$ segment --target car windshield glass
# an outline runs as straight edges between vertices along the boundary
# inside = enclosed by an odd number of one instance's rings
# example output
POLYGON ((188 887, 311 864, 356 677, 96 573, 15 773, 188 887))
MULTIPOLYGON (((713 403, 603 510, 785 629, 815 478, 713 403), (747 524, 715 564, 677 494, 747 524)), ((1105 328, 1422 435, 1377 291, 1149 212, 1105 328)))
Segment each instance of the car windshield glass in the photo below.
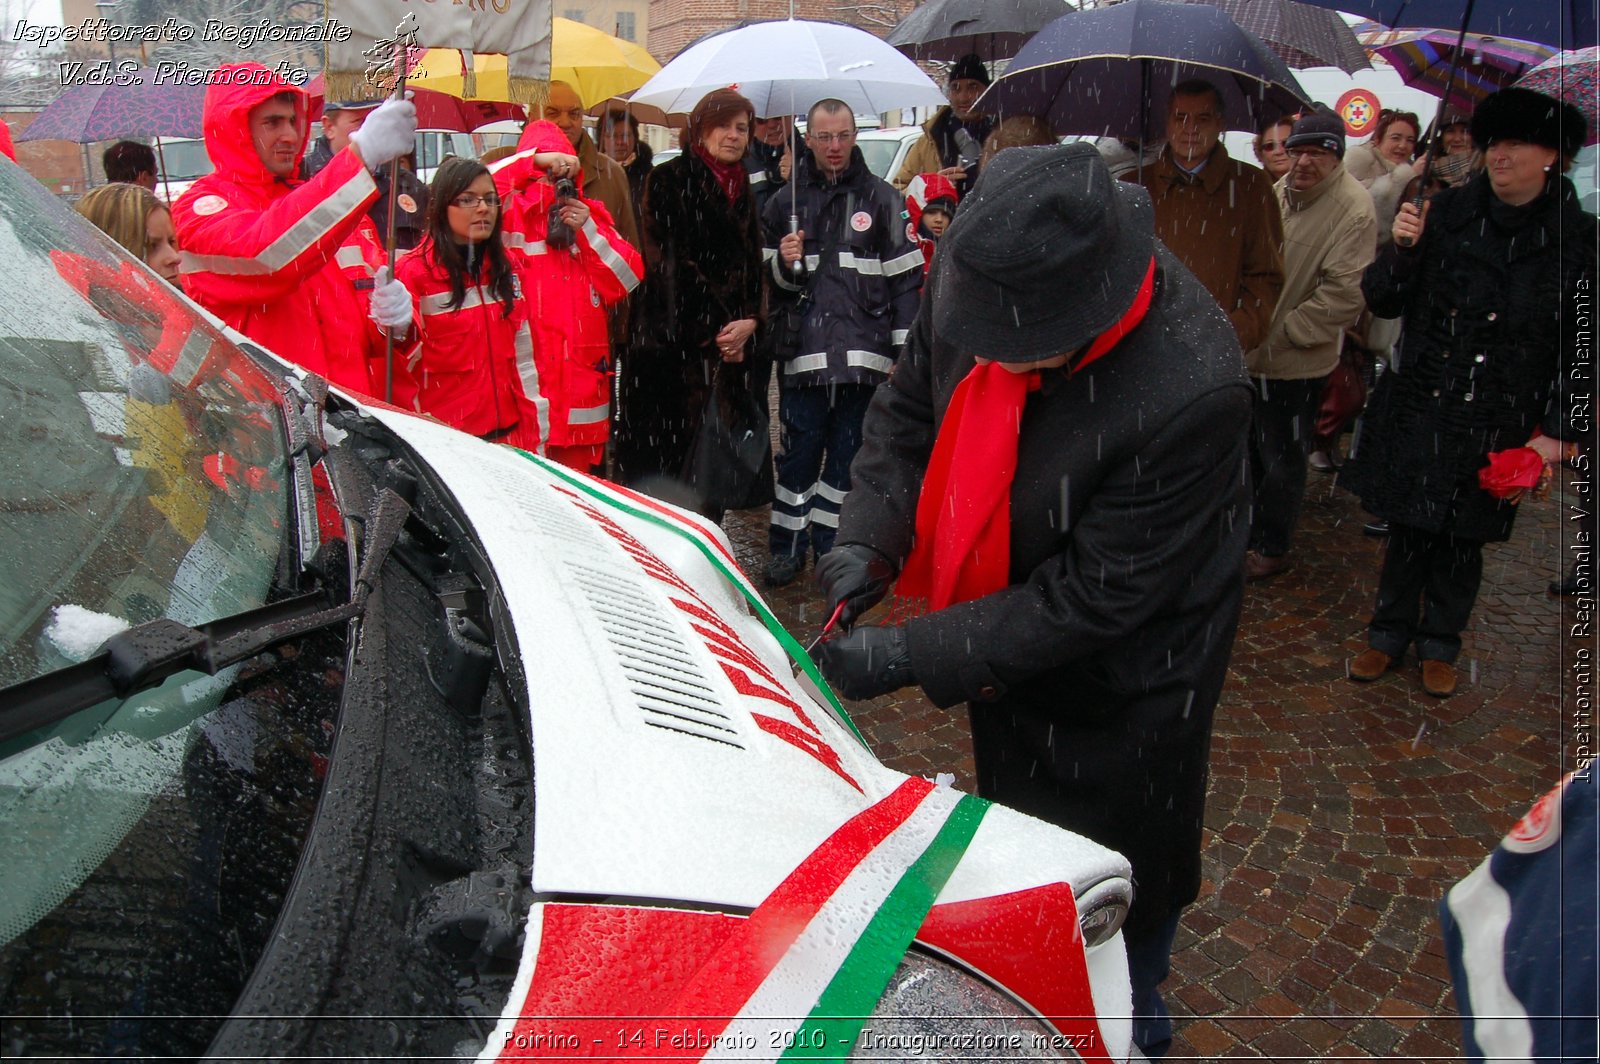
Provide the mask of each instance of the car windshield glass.
POLYGON ((880 178, 889 179, 888 170, 901 144, 901 138, 887 139, 871 139, 858 136, 857 143, 863 154, 866 165, 871 172, 880 178))
MULTIPOLYGON (((70 212, 19 168, 0 164, 0 274, 8 297, 0 303, 0 626, 0 687, 14 684, 84 659, 117 630, 162 617, 197 626, 267 602, 289 528, 288 472, 276 381, 205 321, 176 291, 70 212)), ((5 890, 0 892, 0 947, 28 929, 78 887, 120 843, 174 776, 238 670, 212 677, 188 672, 125 701, 108 703, 0 747, 0 843, 6 854, 5 890)))
POLYGON ((215 169, 208 155, 203 140, 163 140, 159 143, 158 160, 164 164, 164 173, 167 179, 173 181, 189 181, 210 173, 215 169))

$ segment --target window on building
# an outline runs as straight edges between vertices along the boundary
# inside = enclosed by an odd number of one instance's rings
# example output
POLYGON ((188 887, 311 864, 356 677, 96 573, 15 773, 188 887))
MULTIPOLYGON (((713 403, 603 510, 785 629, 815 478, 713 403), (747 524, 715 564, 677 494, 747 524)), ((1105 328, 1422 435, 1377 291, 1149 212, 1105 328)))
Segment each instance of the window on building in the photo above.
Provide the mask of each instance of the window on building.
POLYGON ((631 11, 621 11, 616 14, 616 24, 615 35, 620 39, 632 42, 636 40, 636 14, 631 11))
POLYGON ((563 11, 563 17, 569 20, 577 22, 584 22, 585 18, 585 12, 581 9, 567 9, 563 11))

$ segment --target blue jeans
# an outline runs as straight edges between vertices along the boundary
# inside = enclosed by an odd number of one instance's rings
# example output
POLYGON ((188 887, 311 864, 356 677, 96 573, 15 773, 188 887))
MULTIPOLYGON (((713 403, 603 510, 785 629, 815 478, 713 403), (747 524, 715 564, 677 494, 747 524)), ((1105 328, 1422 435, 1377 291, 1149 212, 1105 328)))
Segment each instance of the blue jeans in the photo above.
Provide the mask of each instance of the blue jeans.
POLYGON ((1157 987, 1170 975, 1170 960, 1172 947, 1181 913, 1174 913, 1163 925, 1139 938, 1125 937, 1130 979, 1133 995, 1133 1039, 1147 1058, 1154 1060, 1163 1057, 1169 1051, 1173 1035, 1173 1024, 1157 987))

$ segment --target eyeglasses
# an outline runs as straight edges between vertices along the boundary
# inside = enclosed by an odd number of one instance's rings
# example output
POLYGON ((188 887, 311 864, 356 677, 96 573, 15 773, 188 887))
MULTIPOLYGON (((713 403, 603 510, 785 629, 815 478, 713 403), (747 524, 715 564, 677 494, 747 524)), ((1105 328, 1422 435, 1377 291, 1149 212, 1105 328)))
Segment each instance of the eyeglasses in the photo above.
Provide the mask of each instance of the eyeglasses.
POLYGON ((466 210, 476 210, 480 204, 488 206, 491 210, 498 209, 502 202, 500 196, 492 193, 484 196, 468 193, 456 197, 451 201, 451 205, 466 210))
POLYGON ((1274 151, 1284 146, 1285 141, 1264 141, 1259 144, 1260 151, 1274 151))
POLYGON ((852 130, 835 134, 823 133, 808 133, 808 138, 825 147, 837 143, 842 145, 850 143, 856 136, 856 131, 852 130))

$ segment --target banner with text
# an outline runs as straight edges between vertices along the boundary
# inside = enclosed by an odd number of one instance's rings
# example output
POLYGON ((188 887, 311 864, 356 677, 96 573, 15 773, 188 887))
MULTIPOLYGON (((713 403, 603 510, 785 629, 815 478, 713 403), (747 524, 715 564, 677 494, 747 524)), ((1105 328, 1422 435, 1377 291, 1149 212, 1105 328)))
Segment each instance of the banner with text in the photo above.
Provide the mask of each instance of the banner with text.
MULTIPOLYGON (((473 0, 436 3, 430 0, 326 0, 326 15, 351 29, 347 39, 327 43, 325 72, 328 99, 369 98, 384 95, 392 88, 392 56, 397 41, 411 48, 450 48, 462 52, 463 71, 471 71, 473 54, 495 54, 507 57, 510 102, 522 103, 531 110, 542 105, 550 76, 552 10, 550 0, 473 0)), ((463 95, 473 99, 473 79, 469 78, 463 95)))

